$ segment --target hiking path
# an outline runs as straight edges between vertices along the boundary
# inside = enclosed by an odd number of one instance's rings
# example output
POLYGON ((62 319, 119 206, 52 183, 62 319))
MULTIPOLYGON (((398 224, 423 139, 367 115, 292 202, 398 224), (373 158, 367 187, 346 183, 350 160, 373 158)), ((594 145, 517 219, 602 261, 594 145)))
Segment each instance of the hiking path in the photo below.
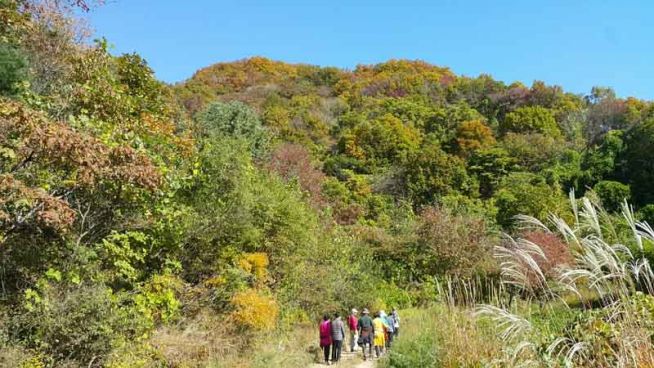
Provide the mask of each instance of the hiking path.
MULTIPOLYGON (((341 361, 336 364, 332 364, 331 367, 350 368, 375 368, 377 359, 371 360, 363 361, 361 351, 357 350, 356 352, 352 353, 348 351, 347 352, 343 351, 341 357, 341 361)), ((323 363, 315 363, 310 366, 310 368, 316 368, 327 367, 327 365, 323 363)))

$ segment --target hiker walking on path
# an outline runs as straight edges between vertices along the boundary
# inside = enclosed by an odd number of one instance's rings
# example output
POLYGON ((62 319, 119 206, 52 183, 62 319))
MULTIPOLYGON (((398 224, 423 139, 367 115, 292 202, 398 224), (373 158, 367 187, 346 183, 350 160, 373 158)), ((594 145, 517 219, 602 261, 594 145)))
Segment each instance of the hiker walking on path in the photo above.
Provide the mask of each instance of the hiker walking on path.
POLYGON ((374 342, 373 340, 376 356, 378 358, 379 358, 384 349, 385 343, 385 335, 386 329, 385 324, 383 320, 380 316, 380 312, 375 313, 375 317, 373 321, 374 337, 374 342))
POLYGON ((400 321, 399 313, 398 313, 396 308, 392 308, 392 311, 391 316, 393 317, 394 327, 394 336, 396 339, 399 335, 400 321))
POLYGON ((329 319, 329 315, 325 314, 322 321, 319 326, 320 346, 323 351, 324 355, 325 364, 329 365, 330 363, 329 358, 330 360, 330 350, 332 343, 331 326, 331 322, 329 319))
POLYGON ((393 315, 387 315, 384 311, 380 311, 380 317, 384 323, 385 327, 386 327, 385 340, 385 348, 390 350, 393 339, 394 333, 394 322, 392 316, 393 315))
POLYGON ((364 362, 368 357, 372 358, 372 339, 374 332, 373 322, 369 315, 368 309, 364 308, 362 312, 362 316, 358 321, 358 326, 357 326, 359 335, 358 342, 362 349, 364 362), (368 356, 366 355, 366 345, 368 345, 368 356))
POLYGON ((332 352, 332 363, 336 363, 340 360, 341 354, 342 345, 345 338, 345 334, 344 323, 340 317, 339 313, 335 313, 334 318, 331 323, 332 352))
POLYGON ((350 343, 350 352, 355 352, 355 348, 357 343, 358 337, 358 329, 357 331, 358 323, 357 315, 358 311, 356 309, 352 309, 350 314, 348 318, 348 324, 350 343))

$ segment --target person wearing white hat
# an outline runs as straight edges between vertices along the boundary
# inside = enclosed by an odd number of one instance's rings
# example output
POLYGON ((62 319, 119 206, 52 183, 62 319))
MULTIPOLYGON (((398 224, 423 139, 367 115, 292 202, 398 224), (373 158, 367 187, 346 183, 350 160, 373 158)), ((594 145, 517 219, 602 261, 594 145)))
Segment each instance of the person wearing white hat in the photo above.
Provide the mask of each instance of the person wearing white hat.
POLYGON ((350 352, 355 352, 356 344, 358 337, 358 330, 357 332, 358 320, 357 315, 358 311, 353 308, 348 318, 348 324, 350 340, 350 352))

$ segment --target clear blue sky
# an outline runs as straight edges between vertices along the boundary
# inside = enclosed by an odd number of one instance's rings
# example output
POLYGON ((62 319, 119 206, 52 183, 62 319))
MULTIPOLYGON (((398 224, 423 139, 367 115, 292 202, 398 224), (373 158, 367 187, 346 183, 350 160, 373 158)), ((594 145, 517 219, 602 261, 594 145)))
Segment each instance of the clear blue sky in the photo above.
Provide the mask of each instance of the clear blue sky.
POLYGON ((572 92, 587 93, 593 85, 612 86, 619 95, 654 99, 654 0, 610 1, 541 0, 397 1, 279 0, 273 1, 167 0, 109 0, 108 4, 92 11, 89 18, 98 35, 106 37, 115 47, 114 52, 137 52, 144 56, 161 79, 172 83, 188 78, 199 68, 221 61, 230 61, 256 55, 284 61, 350 68, 362 63, 376 63, 392 58, 420 59, 436 64, 451 67, 454 72, 471 76, 486 73, 506 82, 519 81, 529 84, 535 79, 562 86, 572 92))

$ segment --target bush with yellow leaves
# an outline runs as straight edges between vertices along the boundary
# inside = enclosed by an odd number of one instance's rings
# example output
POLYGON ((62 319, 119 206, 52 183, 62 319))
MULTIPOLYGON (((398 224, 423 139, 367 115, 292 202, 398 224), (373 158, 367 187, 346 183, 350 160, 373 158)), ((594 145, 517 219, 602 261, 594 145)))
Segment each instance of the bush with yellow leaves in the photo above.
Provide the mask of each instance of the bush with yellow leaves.
POLYGON ((245 253, 238 261, 238 267, 244 271, 254 276, 256 286, 262 286, 267 281, 268 277, 268 272, 267 268, 269 264, 268 254, 262 253, 245 253))
POLYGON ((234 309, 230 316, 238 326, 246 330, 269 331, 275 327, 279 312, 279 307, 274 298, 260 291, 253 289, 249 289, 244 291, 236 293, 232 298, 231 303, 234 309))

